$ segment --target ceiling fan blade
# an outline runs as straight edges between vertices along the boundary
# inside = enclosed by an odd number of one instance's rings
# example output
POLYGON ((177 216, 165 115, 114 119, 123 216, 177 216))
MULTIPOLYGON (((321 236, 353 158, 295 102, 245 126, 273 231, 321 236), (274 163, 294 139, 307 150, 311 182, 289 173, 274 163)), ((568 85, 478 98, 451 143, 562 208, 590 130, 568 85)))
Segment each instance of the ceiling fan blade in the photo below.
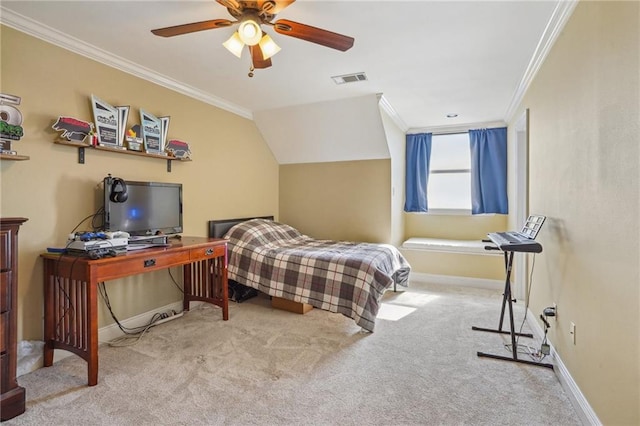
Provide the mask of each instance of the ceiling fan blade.
POLYGON ((253 67, 256 69, 262 69, 267 68, 272 66, 271 59, 263 59, 263 54, 261 49, 259 45, 255 45, 253 46, 249 46, 249 48, 252 58, 253 67))
POLYGON ((342 51, 346 51, 352 47, 354 43, 354 38, 311 26, 284 19, 280 19, 274 23, 274 30, 280 34, 290 36, 342 51))
POLYGON ((194 32, 227 27, 235 23, 227 19, 216 19, 205 21, 192 23, 151 30, 154 35, 165 37, 170 37, 194 32))

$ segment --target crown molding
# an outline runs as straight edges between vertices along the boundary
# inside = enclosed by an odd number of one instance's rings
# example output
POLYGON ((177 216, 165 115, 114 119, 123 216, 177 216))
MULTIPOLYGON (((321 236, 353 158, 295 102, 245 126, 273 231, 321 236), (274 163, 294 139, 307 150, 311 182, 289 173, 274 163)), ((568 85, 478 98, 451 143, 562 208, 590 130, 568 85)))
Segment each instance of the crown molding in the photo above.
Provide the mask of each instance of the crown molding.
POLYGON ((494 128, 507 127, 506 123, 502 121, 493 121, 489 122, 472 123, 430 127, 416 128, 411 128, 407 130, 406 134, 427 133, 431 133, 435 135, 441 134, 462 133, 467 132, 472 129, 494 128))
POLYGON ((382 93, 377 94, 379 105, 382 109, 391 119, 401 131, 407 133, 408 127, 406 124, 384 96, 382 93))
POLYGON ((533 55, 519 84, 505 113, 505 122, 510 122, 535 76, 539 70, 556 40, 572 14, 579 0, 559 0, 550 18, 533 55))
POLYGON ((220 98, 207 93, 141 66, 133 62, 118 56, 47 26, 0 6, 0 23, 19 31, 98 62, 195 99, 222 109, 253 121, 253 115, 251 111, 220 98))

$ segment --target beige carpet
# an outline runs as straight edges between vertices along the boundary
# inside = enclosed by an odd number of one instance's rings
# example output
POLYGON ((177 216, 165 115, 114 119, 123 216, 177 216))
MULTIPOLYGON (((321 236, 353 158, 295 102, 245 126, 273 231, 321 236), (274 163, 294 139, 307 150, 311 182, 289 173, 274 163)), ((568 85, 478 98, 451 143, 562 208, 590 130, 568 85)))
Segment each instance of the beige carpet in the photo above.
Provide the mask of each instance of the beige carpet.
MULTIPOLYGON (((229 322, 222 322, 219 308, 205 306, 152 329, 137 345, 124 348, 100 346, 99 385, 87 388, 86 364, 75 355, 50 366, 18 378, 27 393, 27 411, 5 425, 271 425, 573 425, 581 422, 551 369, 476 357, 477 350, 510 355, 502 346, 506 339, 496 334, 472 331, 470 326, 496 327, 500 311, 501 296, 478 291, 466 292, 415 286, 402 293, 386 293, 374 334, 364 333, 349 318, 315 309, 304 316, 274 309, 265 295, 231 307, 229 322)), ((532 339, 521 339, 520 343, 531 343, 532 339)), ((523 315, 517 316, 519 326, 523 315)))

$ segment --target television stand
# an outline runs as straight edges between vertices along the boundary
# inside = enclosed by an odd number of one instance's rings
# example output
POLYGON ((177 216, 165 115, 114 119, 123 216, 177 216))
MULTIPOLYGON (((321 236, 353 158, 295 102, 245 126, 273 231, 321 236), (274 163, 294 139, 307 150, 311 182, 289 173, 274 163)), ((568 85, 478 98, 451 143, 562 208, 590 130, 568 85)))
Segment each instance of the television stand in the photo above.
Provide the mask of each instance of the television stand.
POLYGON ((98 283, 177 266, 183 267, 184 298, 183 303, 184 311, 188 311, 191 301, 200 301, 210 303, 221 307, 223 320, 228 320, 227 246, 224 239, 193 237, 183 237, 180 241, 174 242, 168 247, 135 250, 119 256, 92 260, 86 257, 71 256, 63 254, 45 253, 41 255, 44 261, 44 367, 52 366, 54 349, 63 349, 72 352, 86 361, 88 365, 88 386, 95 386, 98 380, 98 283))

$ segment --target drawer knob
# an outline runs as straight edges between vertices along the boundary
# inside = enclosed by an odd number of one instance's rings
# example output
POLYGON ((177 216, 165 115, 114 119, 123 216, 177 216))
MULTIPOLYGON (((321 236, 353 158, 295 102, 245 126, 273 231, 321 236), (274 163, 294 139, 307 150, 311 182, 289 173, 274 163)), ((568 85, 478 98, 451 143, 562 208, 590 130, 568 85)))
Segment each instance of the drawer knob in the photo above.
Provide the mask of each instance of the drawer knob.
POLYGON ((207 248, 205 254, 208 255, 212 255, 214 253, 214 249, 212 248, 207 248))

